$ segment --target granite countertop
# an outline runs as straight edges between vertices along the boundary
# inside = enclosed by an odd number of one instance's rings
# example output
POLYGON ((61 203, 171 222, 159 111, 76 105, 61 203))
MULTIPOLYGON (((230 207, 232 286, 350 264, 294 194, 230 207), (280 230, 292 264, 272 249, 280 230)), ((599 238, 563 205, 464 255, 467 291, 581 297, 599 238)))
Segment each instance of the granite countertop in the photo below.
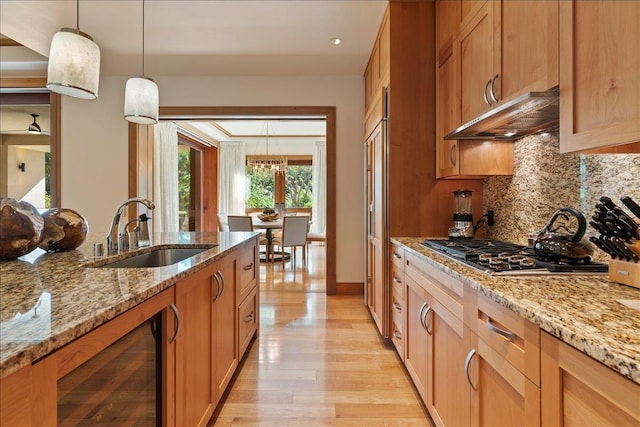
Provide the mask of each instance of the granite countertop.
POLYGON ((419 244, 426 238, 391 238, 394 243, 402 245, 408 250, 422 257, 426 262, 447 273, 539 326, 544 330, 640 385, 640 309, 632 308, 618 301, 630 301, 631 305, 640 303, 640 289, 615 283, 609 280, 607 275, 550 275, 528 276, 491 276, 442 255, 419 244))
MULTIPOLYGON (((166 267, 144 268, 89 268, 88 265, 101 263, 106 257, 98 260, 93 258, 93 243, 106 241, 106 233, 90 233, 85 241, 78 249, 66 252, 48 253, 38 249, 16 260, 0 262, 0 378, 52 352, 174 284, 179 280, 214 262, 235 247, 256 236, 257 232, 211 233, 156 233, 153 237, 153 247, 159 246, 172 247, 187 245, 194 247, 210 248, 196 256, 166 267)), ((129 254, 109 256, 109 260, 125 258, 129 254)), ((141 248, 140 253, 151 249, 141 248)))

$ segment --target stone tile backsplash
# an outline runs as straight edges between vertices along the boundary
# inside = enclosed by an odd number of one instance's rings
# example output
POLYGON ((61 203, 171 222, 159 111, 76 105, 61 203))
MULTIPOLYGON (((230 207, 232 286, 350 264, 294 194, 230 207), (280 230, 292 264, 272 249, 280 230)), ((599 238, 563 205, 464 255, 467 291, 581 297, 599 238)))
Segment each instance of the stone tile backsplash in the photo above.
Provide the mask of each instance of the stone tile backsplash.
MULTIPOLYGON (((580 210, 588 221, 593 213, 598 199, 604 195, 611 197, 615 202, 626 210, 620 201, 620 197, 628 195, 640 203, 640 154, 587 155, 583 154, 560 154, 558 136, 554 134, 546 137, 538 135, 530 136, 514 142, 514 176, 493 176, 485 179, 483 197, 484 211, 491 210, 495 211, 495 226, 485 228, 485 237, 526 244, 528 233, 540 230, 556 210, 563 207, 572 207, 580 210)), ((588 225, 587 235, 598 233, 588 225)), ((601 252, 596 257, 602 259, 607 255, 601 252)))

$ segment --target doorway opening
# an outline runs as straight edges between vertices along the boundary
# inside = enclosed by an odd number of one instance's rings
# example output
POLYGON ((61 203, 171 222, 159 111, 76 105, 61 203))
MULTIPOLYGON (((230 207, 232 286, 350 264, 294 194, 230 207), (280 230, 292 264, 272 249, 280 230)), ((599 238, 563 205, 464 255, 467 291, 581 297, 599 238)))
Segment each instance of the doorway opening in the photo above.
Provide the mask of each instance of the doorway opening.
MULTIPOLYGON (((326 294, 331 295, 336 294, 336 252, 335 241, 336 219, 336 184, 335 180, 336 162, 336 107, 160 107, 160 120, 172 121, 177 123, 193 121, 251 119, 263 119, 274 120, 312 118, 324 120, 326 129, 326 235, 325 248, 326 294)), ((205 146, 196 161, 191 160, 191 167, 201 168, 199 174, 202 178, 201 186, 190 191, 189 200, 195 211, 194 216, 184 215, 190 220, 193 216, 195 223, 195 229, 207 232, 218 231, 218 213, 219 159, 220 155, 218 147, 214 145, 205 146)), ((135 179, 130 179, 129 194, 141 196, 141 190, 150 187, 149 182, 140 184, 141 172, 151 168, 149 156, 145 156, 144 152, 149 152, 150 132, 132 124, 130 128, 130 153, 134 158, 129 160, 138 165, 135 179)), ((194 188, 193 184, 188 188, 194 188)))

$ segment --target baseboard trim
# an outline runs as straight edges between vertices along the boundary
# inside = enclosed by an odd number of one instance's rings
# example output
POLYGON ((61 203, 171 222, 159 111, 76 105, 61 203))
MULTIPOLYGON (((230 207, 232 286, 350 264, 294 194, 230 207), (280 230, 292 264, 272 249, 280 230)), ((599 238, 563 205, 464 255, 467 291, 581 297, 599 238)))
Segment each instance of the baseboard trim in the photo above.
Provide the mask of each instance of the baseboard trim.
POLYGON ((338 282, 336 285, 336 294, 341 295, 364 295, 364 284, 356 282, 352 283, 338 282))

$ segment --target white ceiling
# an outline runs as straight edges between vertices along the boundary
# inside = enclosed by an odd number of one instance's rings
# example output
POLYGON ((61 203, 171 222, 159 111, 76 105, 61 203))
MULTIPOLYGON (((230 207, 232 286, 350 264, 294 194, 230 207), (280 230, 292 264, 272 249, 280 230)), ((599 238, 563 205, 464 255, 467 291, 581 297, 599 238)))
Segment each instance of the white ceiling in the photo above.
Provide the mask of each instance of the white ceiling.
MULTIPOLYGON (((149 76, 220 75, 362 75, 386 6, 387 0, 200 0, 146 0, 144 4, 145 60, 145 74, 149 76), (328 41, 333 37, 342 37, 343 43, 335 47, 328 41)), ((84 0, 79 2, 80 29, 91 35, 101 50, 101 73, 105 75, 125 75, 140 74, 142 66, 142 0, 84 0)), ((51 38, 59 27, 76 27, 76 2, 65 0, 42 1, 1 1, 0 5, 2 33, 47 57, 51 38), (43 22, 34 26, 33 16, 43 22)))
MULTIPOLYGON (((144 0, 145 72, 149 77, 211 75, 363 75, 387 2, 382 0, 144 0), (337 46, 329 42, 332 37, 340 37, 344 42, 337 46)), ((46 76, 47 58, 51 37, 62 27, 76 27, 76 6, 79 6, 80 29, 91 35, 101 49, 101 75, 139 75, 142 70, 142 0, 83 0, 78 3, 68 0, 26 1, 0 1, 0 30, 2 34, 30 48, 0 46, 0 72, 4 76, 46 76), (34 25, 33 16, 37 16, 39 24, 34 25)), ((223 125, 210 122, 183 124, 192 131, 215 140, 258 140, 265 122, 244 122, 223 125)), ((279 123, 269 139, 275 142, 289 134, 300 140, 318 140, 318 131, 307 134, 299 126, 317 127, 319 122, 299 122, 279 123)), ((32 122, 27 111, 17 111, 10 121, 6 116, 1 130, 18 129, 32 122)), ((44 128, 48 129, 47 114, 43 110, 41 120, 44 128)))

